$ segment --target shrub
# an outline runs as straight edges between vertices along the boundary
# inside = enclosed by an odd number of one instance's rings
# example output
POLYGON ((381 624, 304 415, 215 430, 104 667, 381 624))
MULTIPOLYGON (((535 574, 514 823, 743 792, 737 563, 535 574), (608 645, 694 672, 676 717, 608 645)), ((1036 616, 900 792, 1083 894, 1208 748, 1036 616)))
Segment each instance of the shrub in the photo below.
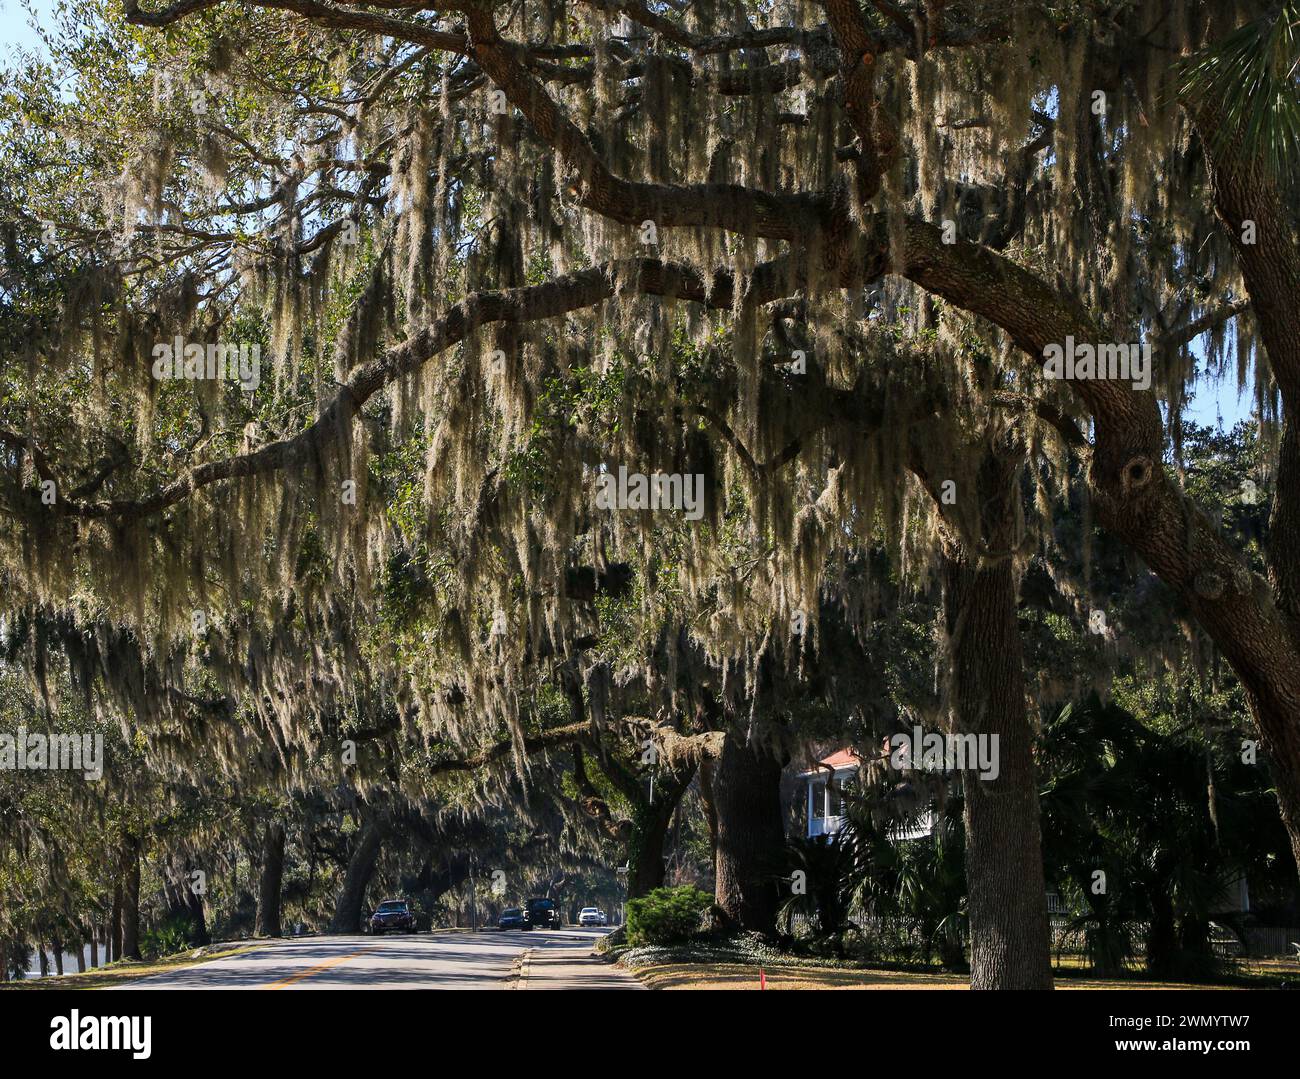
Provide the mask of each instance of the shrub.
POLYGON ((691 885, 675 887, 660 887, 644 897, 630 900, 627 905, 627 944, 634 946, 649 944, 666 944, 684 941, 700 929, 701 915, 712 906, 712 896, 691 885))
POLYGON ((187 937, 186 926, 187 921, 182 915, 171 919, 145 932, 140 943, 141 953, 147 960, 175 954, 186 949, 190 942, 187 937))

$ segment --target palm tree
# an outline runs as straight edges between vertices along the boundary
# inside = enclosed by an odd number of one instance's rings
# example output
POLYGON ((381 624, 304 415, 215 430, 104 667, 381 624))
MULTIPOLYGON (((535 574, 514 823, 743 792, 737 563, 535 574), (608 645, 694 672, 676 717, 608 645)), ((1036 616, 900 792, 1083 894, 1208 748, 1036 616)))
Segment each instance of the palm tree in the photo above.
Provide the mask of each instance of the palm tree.
POLYGON ((1045 724, 1041 749, 1045 787, 1042 796, 1046 868, 1049 880, 1079 908, 1071 924, 1083 930, 1089 955, 1098 970, 1114 974, 1132 958, 1136 930, 1145 924, 1146 967, 1163 977, 1205 977, 1217 966, 1209 942, 1210 917, 1222 907, 1226 886, 1263 865, 1269 838, 1277 840, 1278 822, 1262 792, 1252 790, 1262 780, 1193 722, 1165 731, 1129 712, 1094 696, 1063 707, 1045 724))

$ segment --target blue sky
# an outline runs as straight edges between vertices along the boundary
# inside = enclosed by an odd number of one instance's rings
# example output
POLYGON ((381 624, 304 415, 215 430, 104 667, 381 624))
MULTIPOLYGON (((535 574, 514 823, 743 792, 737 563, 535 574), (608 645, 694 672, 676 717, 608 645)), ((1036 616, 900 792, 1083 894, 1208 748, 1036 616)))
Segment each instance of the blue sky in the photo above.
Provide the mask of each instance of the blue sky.
MULTIPOLYGON (((29 25, 30 17, 17 0, 0 0, 0 51, 7 56, 14 45, 32 47, 38 42, 29 25)), ((51 10, 53 5, 49 0, 35 0, 35 7, 43 12, 51 10)))
POLYGON ((1230 372, 1216 382, 1203 375, 1197 382, 1195 399, 1184 412, 1185 418, 1206 426, 1231 428, 1237 421, 1251 418, 1254 403, 1249 385, 1239 396, 1237 390, 1235 373, 1230 372))
MULTIPOLYGON (((1184 413, 1187 418, 1203 425, 1232 427, 1238 420, 1249 418, 1254 404, 1248 388, 1246 394, 1238 395, 1235 376, 1230 373, 1217 381, 1205 376, 1197 384, 1194 400, 1184 413)), ((30 26, 30 16, 19 0, 0 0, 0 59, 8 58, 15 47, 34 48, 39 41, 30 26)), ((47 14, 54 9, 54 0, 28 0, 38 13, 47 14)), ((1229 369, 1236 365, 1226 364, 1229 369)))

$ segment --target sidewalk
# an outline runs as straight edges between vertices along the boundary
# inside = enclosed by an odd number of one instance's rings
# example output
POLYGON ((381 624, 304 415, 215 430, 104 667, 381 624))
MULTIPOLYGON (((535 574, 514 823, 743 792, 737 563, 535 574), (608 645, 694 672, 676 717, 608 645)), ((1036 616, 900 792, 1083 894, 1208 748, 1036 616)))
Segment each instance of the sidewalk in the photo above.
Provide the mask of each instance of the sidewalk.
POLYGON ((589 944, 575 946, 534 948, 525 953, 518 967, 518 976, 512 981, 512 987, 520 989, 615 989, 638 990, 646 988, 641 982, 614 964, 606 962, 592 951, 589 944))

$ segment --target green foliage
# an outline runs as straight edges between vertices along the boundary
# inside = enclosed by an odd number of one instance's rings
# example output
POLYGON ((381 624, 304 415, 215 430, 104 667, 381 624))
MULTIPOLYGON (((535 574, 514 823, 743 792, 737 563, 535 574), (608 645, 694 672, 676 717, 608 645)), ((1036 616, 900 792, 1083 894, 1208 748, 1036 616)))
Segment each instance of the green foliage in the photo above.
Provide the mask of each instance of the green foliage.
POLYGON ((1117 972, 1134 954, 1134 929, 1145 926, 1146 964, 1153 974, 1193 978, 1210 973, 1213 965, 1208 936, 1210 919, 1224 914, 1226 888, 1240 875, 1252 880, 1251 893, 1291 887, 1276 870, 1288 864, 1286 843, 1269 790, 1266 769, 1242 761, 1240 735, 1211 725, 1217 703, 1192 688, 1148 679, 1132 687, 1121 683, 1119 696, 1139 713, 1094 697, 1063 707, 1045 723, 1040 760, 1045 782, 1041 801, 1047 879, 1074 909, 1073 926, 1083 933, 1086 949, 1098 971, 1117 972))
POLYGON ((627 905, 627 943, 633 946, 677 943, 684 941, 699 931, 702 914, 712 906, 712 897, 691 884, 678 887, 665 887, 654 890, 644 897, 630 900, 627 905))
POLYGON ((1236 150, 1244 156, 1258 156, 1277 177, 1291 176, 1300 159, 1300 3, 1288 0, 1275 12, 1255 20, 1191 57, 1183 66, 1182 96, 1217 112, 1220 123, 1206 134, 1216 155, 1236 150))
POLYGON ((806 890, 794 893, 784 906, 781 913, 788 922, 797 914, 807 918, 813 925, 815 938, 837 937, 847 926, 853 867, 852 850, 848 845, 836 843, 830 836, 818 836, 792 840, 790 847, 791 861, 796 871, 804 874, 806 890))
POLYGON ((141 946, 142 954, 149 959, 168 956, 186 949, 191 943, 187 931, 189 923, 185 916, 176 916, 142 933, 141 946))
POLYGON ((855 911, 879 927, 867 940, 868 949, 886 957, 930 962, 934 959, 953 969, 964 967, 964 950, 968 934, 962 803, 959 796, 952 792, 942 806, 936 805, 937 823, 929 836, 903 842, 890 836, 893 828, 917 822, 928 807, 923 797, 913 812, 881 820, 879 807, 867 797, 849 799, 845 805, 846 824, 836 841, 851 850, 852 865, 845 882, 855 911))

